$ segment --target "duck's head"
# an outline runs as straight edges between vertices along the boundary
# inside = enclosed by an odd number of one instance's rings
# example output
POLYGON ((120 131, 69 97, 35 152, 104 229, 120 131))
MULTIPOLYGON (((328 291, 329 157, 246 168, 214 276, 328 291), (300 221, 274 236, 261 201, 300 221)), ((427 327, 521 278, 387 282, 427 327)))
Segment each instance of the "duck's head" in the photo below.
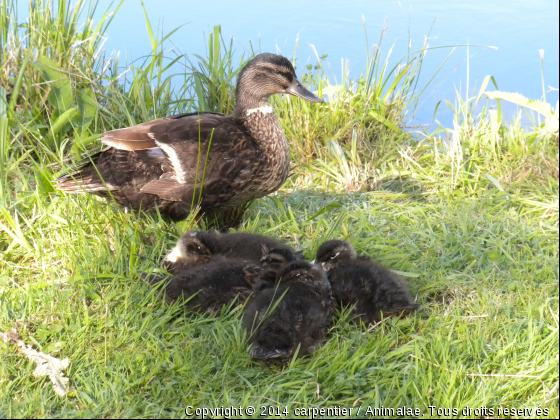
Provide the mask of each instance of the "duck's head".
POLYGON ((309 288, 322 294, 330 292, 330 284, 327 279, 323 270, 319 267, 313 265, 307 261, 299 260, 288 264, 279 272, 278 276, 280 284, 289 285, 301 284, 309 288))
POLYGON ((280 248, 269 249, 264 244, 262 248, 263 252, 262 258, 260 260, 261 265, 266 268, 277 270, 284 264, 298 260, 297 256, 289 250, 280 248))
POLYGON ((215 245, 215 236, 208 232, 196 231, 192 231, 184 234, 179 240, 176 245, 166 257, 165 256, 164 264, 167 268, 176 263, 189 263, 201 258, 208 258, 214 253, 215 245))
POLYGON ((268 99, 271 95, 279 93, 287 93, 298 97, 310 102, 322 103, 324 100, 305 88, 301 82, 297 79, 292 63, 286 58, 280 55, 268 53, 264 53, 258 55, 251 59, 239 73, 236 90, 236 111, 242 110, 242 112, 269 106, 268 99))
POLYGON ((357 254, 353 247, 347 242, 339 240, 331 240, 322 244, 319 248, 316 255, 315 264, 320 264, 327 273, 333 269, 337 268, 341 264, 357 258, 357 254))

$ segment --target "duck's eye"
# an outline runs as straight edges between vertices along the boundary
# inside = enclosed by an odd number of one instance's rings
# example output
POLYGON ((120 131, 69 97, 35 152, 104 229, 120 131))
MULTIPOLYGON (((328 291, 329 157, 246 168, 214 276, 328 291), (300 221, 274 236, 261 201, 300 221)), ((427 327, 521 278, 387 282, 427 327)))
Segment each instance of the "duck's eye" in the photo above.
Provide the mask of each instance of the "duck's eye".
POLYGON ((199 252, 203 254, 207 253, 206 252, 206 251, 203 247, 199 246, 197 247, 199 252))
POLYGON ((337 252, 337 253, 331 255, 330 259, 332 260, 338 257, 340 253, 341 252, 337 252))

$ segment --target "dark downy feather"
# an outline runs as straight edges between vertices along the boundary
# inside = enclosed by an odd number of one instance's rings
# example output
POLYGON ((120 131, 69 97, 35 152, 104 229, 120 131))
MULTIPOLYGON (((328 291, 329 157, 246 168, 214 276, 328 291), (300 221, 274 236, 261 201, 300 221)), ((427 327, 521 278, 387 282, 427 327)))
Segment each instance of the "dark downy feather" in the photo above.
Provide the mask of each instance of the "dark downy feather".
POLYGON ((324 341, 332 320, 333 308, 325 303, 330 301, 330 287, 323 272, 312 267, 308 262, 296 261, 286 266, 279 275, 279 284, 272 287, 256 291, 254 295, 245 307, 243 319, 243 324, 249 335, 249 341, 252 347, 250 355, 254 358, 266 364, 286 364, 296 353, 301 357, 312 351, 324 341))
POLYGON ((252 280, 262 269, 258 266, 250 264, 246 261, 238 259, 226 259, 228 260, 213 261, 201 266, 191 268, 174 275, 165 288, 166 301, 170 303, 180 299, 185 300, 185 306, 192 310, 204 313, 215 313, 236 299, 241 303, 245 302, 252 292, 252 280))
POLYGON ((179 240, 176 245, 166 258, 164 264, 168 270, 173 273, 185 267, 204 264, 218 257, 239 258, 249 261, 252 263, 259 264, 263 255, 263 246, 269 249, 281 249, 291 253, 296 253, 291 247, 271 238, 257 234, 245 233, 225 233, 221 234, 214 231, 188 231, 179 240))

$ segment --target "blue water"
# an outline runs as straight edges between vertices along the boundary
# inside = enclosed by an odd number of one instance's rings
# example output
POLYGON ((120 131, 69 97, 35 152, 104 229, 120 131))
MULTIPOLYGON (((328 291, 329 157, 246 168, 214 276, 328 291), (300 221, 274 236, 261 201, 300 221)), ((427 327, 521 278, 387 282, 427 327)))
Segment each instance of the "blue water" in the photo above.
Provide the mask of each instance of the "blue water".
MULTIPOLYGON (((184 24, 169 40, 168 47, 174 46, 183 53, 206 55, 205 42, 214 25, 221 24, 224 39, 234 38, 238 54, 249 50, 251 44, 262 51, 279 52, 291 58, 298 40, 297 64, 301 70, 306 63, 316 64, 316 60, 311 45, 315 46, 319 54, 327 54, 332 74, 340 80, 342 60, 351 59, 350 75, 357 78, 365 67, 367 48, 378 42, 382 27, 387 27, 381 50, 385 55, 394 43, 391 62, 395 63, 406 54, 410 37, 413 50, 421 49, 428 32, 430 47, 471 44, 499 47, 498 49, 470 46, 469 51, 470 90, 481 83, 487 74, 493 74, 501 91, 518 92, 531 99, 539 99, 543 96, 539 50, 544 49, 544 78, 547 91, 551 86, 557 89, 559 80, 559 3, 554 0, 534 0, 530 2, 518 0, 353 0, 347 1, 245 0, 241 1, 143 0, 154 30, 159 26, 166 33, 184 24), (362 15, 370 44, 366 45, 362 15)), ((140 0, 126 0, 108 30, 107 51, 119 50, 130 58, 137 58, 150 52, 150 44, 140 0)), ((434 110, 439 100, 454 101, 456 88, 464 98, 467 79, 467 48, 458 47, 426 94, 412 124, 432 124, 434 110)), ((436 71, 452 48, 429 50, 422 71, 421 87, 436 71)), ((436 117, 447 126, 451 126, 451 114, 441 107, 436 117)), ((558 90, 546 93, 547 103, 557 104, 558 90)), ((111 2, 107 0, 100 0, 99 9, 105 11, 111 2)), ((509 107, 510 116, 515 108, 509 107)))

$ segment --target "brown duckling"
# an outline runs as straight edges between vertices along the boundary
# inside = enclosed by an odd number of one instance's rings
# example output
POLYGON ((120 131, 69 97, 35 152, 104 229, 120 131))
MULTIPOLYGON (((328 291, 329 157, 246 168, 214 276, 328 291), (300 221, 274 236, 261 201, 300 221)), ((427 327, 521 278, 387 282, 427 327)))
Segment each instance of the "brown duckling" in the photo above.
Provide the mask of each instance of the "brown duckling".
POLYGON ((295 251, 291 247, 271 238, 261 235, 249 233, 225 233, 221 234, 214 231, 188 231, 180 238, 176 245, 165 258, 164 265, 171 273, 178 272, 187 267, 205 264, 212 260, 223 258, 238 258, 246 260, 252 263, 259 264, 263 255, 263 248, 281 250, 295 255, 295 251))
POLYGON ((362 321, 366 324, 379 322, 383 316, 404 311, 412 311, 419 307, 413 300, 408 290, 408 286, 401 277, 391 271, 387 268, 375 263, 366 257, 358 257, 356 252, 348 242, 337 240, 333 240, 323 243, 318 250, 315 262, 322 265, 331 284, 333 297, 341 305, 355 305, 353 311, 358 321, 362 321))
MULTIPOLYGON (((179 299, 184 299, 186 308, 203 313, 217 313, 226 305, 238 298, 239 303, 244 303, 253 291, 253 285, 259 281, 263 269, 257 265, 250 264, 245 260, 234 258, 223 258, 216 261, 211 261, 204 265, 191 267, 173 275, 164 288, 167 303, 171 303, 179 299)), ((164 278, 152 277, 152 285, 164 278)))
POLYGON ((109 147, 94 156, 75 173, 64 175, 55 180, 59 189, 69 193, 87 192, 107 198, 113 197, 118 204, 125 208, 149 212, 155 209, 174 220, 186 219, 193 207, 199 205, 203 212, 217 213, 226 212, 251 200, 274 192, 283 184, 289 173, 289 148, 286 136, 275 116, 267 99, 274 94, 287 93, 311 102, 325 102, 305 88, 297 78, 291 62, 283 56, 265 53, 256 56, 246 64, 237 77, 236 102, 233 114, 227 115, 211 112, 196 112, 158 119, 131 127, 110 131, 103 134, 101 141, 109 147))
POLYGON ((280 272, 278 285, 255 292, 245 308, 243 318, 243 324, 249 335, 249 341, 252 346, 250 354, 255 359, 268 364, 286 364, 296 353, 301 357, 312 351, 324 341, 332 320, 333 309, 330 303, 330 285, 323 271, 305 261, 295 261, 290 263, 280 272))

